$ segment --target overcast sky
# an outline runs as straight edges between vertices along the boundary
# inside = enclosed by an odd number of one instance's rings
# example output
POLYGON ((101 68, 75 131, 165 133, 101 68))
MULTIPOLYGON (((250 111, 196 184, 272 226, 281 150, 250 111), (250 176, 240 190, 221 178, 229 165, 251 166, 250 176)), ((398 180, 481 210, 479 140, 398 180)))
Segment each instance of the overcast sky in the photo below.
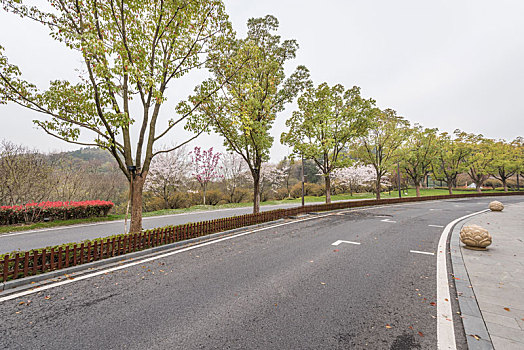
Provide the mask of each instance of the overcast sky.
MULTIPOLYGON (((308 67, 315 83, 343 84, 347 88, 356 85, 361 87, 363 96, 374 98, 380 108, 392 108, 412 122, 446 131, 452 131, 457 128, 495 138, 513 139, 517 136, 524 136, 524 0, 425 1, 421 0, 327 0, 323 1, 301 0, 225 0, 235 31, 244 35, 247 19, 272 14, 280 20, 279 34, 285 39, 290 38, 296 39, 300 46, 296 59, 287 66, 289 73, 297 65, 302 64, 308 67)), ((78 57, 51 39, 45 28, 0 10, 0 42, 11 61, 20 66, 26 78, 45 88, 51 79, 74 79, 80 61, 78 57)), ((79 148, 52 138, 33 126, 31 121, 42 116, 13 105, 0 105, 0 139, 6 139, 46 151, 69 150, 79 148)), ((172 108, 178 100, 192 92, 195 83, 208 75, 204 71, 170 88, 170 99, 162 115, 163 124, 172 116, 172 108)), ((272 152, 272 160, 277 161, 290 152, 278 142, 286 120, 296 106, 291 103, 286 110, 278 116, 273 131, 275 142, 272 152)), ((207 134, 194 143, 206 147, 214 146, 223 150, 221 137, 207 134)), ((187 135, 177 130, 167 143, 181 143, 187 135)))

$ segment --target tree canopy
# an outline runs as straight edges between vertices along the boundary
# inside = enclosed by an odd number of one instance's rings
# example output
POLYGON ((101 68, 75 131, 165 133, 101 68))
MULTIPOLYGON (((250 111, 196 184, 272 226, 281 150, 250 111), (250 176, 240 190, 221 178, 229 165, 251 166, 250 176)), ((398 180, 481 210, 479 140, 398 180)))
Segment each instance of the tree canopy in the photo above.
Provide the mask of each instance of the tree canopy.
POLYGON ((348 154, 348 147, 356 138, 365 135, 372 112, 374 101, 363 99, 360 95, 360 88, 356 87, 347 90, 340 84, 330 87, 326 82, 315 88, 309 87, 298 100, 298 111, 294 111, 292 117, 285 122, 290 131, 281 135, 281 142, 292 147, 295 154, 302 155, 306 158, 314 160, 324 177, 326 194, 326 203, 330 203, 330 175, 333 170, 351 165, 352 161, 348 154))
MULTIPOLYGON (((166 91, 173 82, 193 70, 205 66, 207 51, 217 50, 233 34, 222 0, 177 1, 125 1, 117 0, 84 2, 74 1, 49 1, 52 10, 47 12, 37 7, 30 7, 18 0, 5 0, 4 7, 7 11, 36 21, 48 28, 52 37, 72 50, 77 51, 82 60, 82 68, 77 81, 52 80, 48 89, 41 89, 24 79, 20 70, 15 64, 9 62, 0 46, 0 102, 10 101, 43 114, 43 118, 35 120, 35 124, 51 135, 62 140, 80 145, 95 146, 108 150, 113 156, 133 187, 132 231, 141 230, 142 189, 151 161, 156 154, 173 150, 169 149, 155 151, 154 144, 169 133, 192 113, 213 91, 208 91, 202 100, 187 110, 182 103, 165 128, 159 130, 157 126, 161 108, 167 98, 166 91), (133 99, 137 99, 140 107, 136 114, 131 107, 133 99)), ((178 148, 200 134, 204 130, 197 130, 195 136, 187 140, 177 140, 178 148)), ((222 83, 229 79, 225 76, 222 83)))
MULTIPOLYGON (((270 132, 278 113, 283 111, 285 105, 291 102, 309 82, 309 72, 304 66, 300 66, 286 79, 284 64, 295 57, 299 44, 294 40, 281 40, 280 36, 274 34, 279 25, 278 20, 272 16, 250 19, 247 24, 248 28, 247 36, 242 39, 229 39, 228 43, 213 50, 207 63, 213 77, 199 86, 191 100, 194 105, 201 104, 198 108, 199 114, 194 116, 191 125, 195 131, 208 126, 224 138, 224 144, 227 149, 240 155, 247 164, 253 178, 254 192, 254 212, 259 212, 259 191, 262 162, 269 160, 269 152, 274 140, 270 132), (211 92, 220 89, 211 99, 207 99, 211 92)), ((192 109, 191 104, 185 104, 186 111, 192 109)))

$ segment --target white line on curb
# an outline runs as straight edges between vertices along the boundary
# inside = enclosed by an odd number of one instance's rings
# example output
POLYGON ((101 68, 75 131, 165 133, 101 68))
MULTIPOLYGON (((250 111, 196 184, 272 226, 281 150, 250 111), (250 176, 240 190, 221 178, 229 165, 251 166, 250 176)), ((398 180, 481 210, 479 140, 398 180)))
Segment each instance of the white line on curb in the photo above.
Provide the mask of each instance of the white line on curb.
POLYGON ((333 246, 337 246, 341 244, 342 243, 352 244, 356 245, 360 245, 362 243, 349 241, 341 240, 337 240, 336 242, 332 243, 333 246))
POLYGON ((456 219, 448 224, 443 231, 438 244, 437 255, 437 340, 437 346, 438 350, 456 350, 456 344, 454 331, 453 316, 450 299, 450 295, 447 268, 447 240, 452 227, 458 222, 464 219, 488 211, 486 210, 482 210, 456 219))
POLYGON ((440 228, 444 228, 444 226, 440 225, 433 225, 431 224, 427 226, 431 227, 440 228))
POLYGON ((426 252, 414 250, 410 250, 411 253, 423 254, 428 255, 434 255, 434 253, 430 252, 426 252))

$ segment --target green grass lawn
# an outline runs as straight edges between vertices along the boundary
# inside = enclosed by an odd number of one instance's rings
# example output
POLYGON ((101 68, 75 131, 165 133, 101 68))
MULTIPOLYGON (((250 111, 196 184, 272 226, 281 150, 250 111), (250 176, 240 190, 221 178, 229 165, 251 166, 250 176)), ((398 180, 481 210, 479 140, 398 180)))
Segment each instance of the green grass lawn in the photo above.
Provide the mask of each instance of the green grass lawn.
MULTIPOLYGON (((100 222, 119 220, 126 218, 124 214, 111 214, 106 217, 99 217, 84 219, 79 219, 45 222, 26 225, 0 226, 0 234, 5 233, 19 231, 48 228, 62 226, 100 222)), ((208 205, 199 205, 188 208, 159 210, 157 211, 143 213, 144 217, 179 214, 188 212, 214 210, 232 208, 251 207, 253 202, 244 202, 242 203, 235 203, 218 205, 214 206, 208 205)), ((352 195, 346 194, 332 195, 332 201, 343 200, 373 199, 376 196, 372 193, 356 193, 352 195)), ((442 195, 448 195, 448 189, 420 189, 421 196, 442 195)), ((263 202, 260 205, 274 205, 294 203, 301 204, 301 198, 295 199, 276 200, 263 202)), ((317 203, 325 202, 325 196, 305 196, 305 203, 317 203)), ((398 198, 398 191, 382 192, 381 198, 398 198)), ((416 194, 415 189, 409 189, 406 196, 403 191, 403 197, 414 197, 416 194)), ((474 193, 472 190, 454 190, 453 194, 474 193)), ((483 193, 497 192, 501 192, 501 190, 483 190, 483 193)))

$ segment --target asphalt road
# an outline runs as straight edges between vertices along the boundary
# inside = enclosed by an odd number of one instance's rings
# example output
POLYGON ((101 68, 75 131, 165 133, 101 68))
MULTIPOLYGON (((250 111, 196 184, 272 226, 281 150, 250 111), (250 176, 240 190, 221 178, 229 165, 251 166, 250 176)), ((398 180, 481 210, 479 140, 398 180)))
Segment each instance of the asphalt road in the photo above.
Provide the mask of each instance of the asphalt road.
MULTIPOLYGON (((0 234, 0 254, 19 250, 24 251, 72 242, 81 242, 85 240, 110 236, 116 234, 124 233, 124 220, 86 224, 58 227, 43 229, 0 234)), ((143 217, 143 226, 146 230, 154 228, 215 219, 252 213, 252 207, 246 207, 244 208, 237 208, 203 211, 198 211, 171 215, 147 217, 143 217)), ((261 206, 262 211, 272 210, 280 208, 287 208, 297 206, 296 202, 290 204, 261 206)))
MULTIPOLYGON (((411 250, 435 254, 443 227, 454 219, 486 208, 490 198, 415 203, 337 213, 289 223, 206 245, 192 247, 162 258, 56 287, 51 289, 0 303, 0 348, 11 349, 254 349, 436 349, 436 256, 411 252, 411 250), (345 243, 333 246, 337 240, 347 240, 361 245, 345 243)), ((465 349, 465 339, 461 333, 459 317, 455 317, 458 348, 465 349)), ((523 202, 522 198, 502 198, 502 202, 523 202)))

